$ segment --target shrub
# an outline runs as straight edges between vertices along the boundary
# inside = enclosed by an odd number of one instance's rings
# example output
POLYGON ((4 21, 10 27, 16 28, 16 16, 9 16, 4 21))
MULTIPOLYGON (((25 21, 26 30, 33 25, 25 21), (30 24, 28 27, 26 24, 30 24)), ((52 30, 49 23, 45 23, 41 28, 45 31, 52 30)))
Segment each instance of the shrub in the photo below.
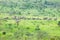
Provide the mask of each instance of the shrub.
POLYGON ((58 26, 60 26, 60 21, 58 21, 58 26))

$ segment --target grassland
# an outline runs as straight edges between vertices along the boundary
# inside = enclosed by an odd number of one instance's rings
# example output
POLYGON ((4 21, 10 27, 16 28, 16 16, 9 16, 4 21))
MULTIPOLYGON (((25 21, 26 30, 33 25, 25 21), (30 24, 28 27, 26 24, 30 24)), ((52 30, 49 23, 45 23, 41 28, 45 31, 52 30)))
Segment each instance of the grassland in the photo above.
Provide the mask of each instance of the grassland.
MULTIPOLYGON (((12 19, 12 16, 6 15, 6 17, 10 18, 9 19, 5 19, 4 20, 5 16, 1 16, 3 18, 0 18, 0 39, 3 40, 60 40, 60 26, 58 25, 59 19, 59 17, 57 20, 53 20, 53 19, 51 16, 52 19, 50 20, 45 19, 44 21, 43 17, 39 17, 43 19, 38 20, 28 19, 30 20, 26 19, 19 19, 18 25, 15 19, 12 19), (4 33, 5 31, 5 35, 4 33)), ((32 18, 32 15, 31 17, 29 16, 30 17, 26 16, 28 18, 32 18)), ((15 16, 16 16, 16 15, 15 14, 15 16)), ((38 18, 38 17, 37 16, 37 18, 38 18)))
POLYGON ((28 0, 30 1, 26 0, 0 0, 0 40, 60 40, 60 0, 28 0))

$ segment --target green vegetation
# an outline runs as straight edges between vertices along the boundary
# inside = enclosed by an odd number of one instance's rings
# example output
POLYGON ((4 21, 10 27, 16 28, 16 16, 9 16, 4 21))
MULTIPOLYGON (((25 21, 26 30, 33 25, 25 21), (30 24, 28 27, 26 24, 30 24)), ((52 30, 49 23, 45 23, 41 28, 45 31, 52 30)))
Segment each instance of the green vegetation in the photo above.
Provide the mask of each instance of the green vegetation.
POLYGON ((60 0, 0 0, 0 40, 60 40, 60 0))

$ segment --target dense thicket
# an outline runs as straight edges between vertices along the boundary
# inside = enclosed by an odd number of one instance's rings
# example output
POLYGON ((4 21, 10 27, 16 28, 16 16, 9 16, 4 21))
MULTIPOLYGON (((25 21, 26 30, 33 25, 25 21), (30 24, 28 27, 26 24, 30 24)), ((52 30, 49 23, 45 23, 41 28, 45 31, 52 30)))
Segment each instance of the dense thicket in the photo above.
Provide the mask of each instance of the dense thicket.
POLYGON ((18 14, 22 15, 25 14, 26 15, 30 15, 30 14, 34 16, 41 16, 39 15, 47 16, 45 15, 50 16, 55 16, 53 15, 57 16, 58 15, 59 17, 60 15, 59 16, 60 8, 59 10, 60 6, 60 2, 58 1, 54 1, 50 0, 52 1, 48 0, 1 0, 0 3, 0 13, 5 13, 14 14, 18 14), (57 14, 57 15, 56 15, 56 14, 57 14))

